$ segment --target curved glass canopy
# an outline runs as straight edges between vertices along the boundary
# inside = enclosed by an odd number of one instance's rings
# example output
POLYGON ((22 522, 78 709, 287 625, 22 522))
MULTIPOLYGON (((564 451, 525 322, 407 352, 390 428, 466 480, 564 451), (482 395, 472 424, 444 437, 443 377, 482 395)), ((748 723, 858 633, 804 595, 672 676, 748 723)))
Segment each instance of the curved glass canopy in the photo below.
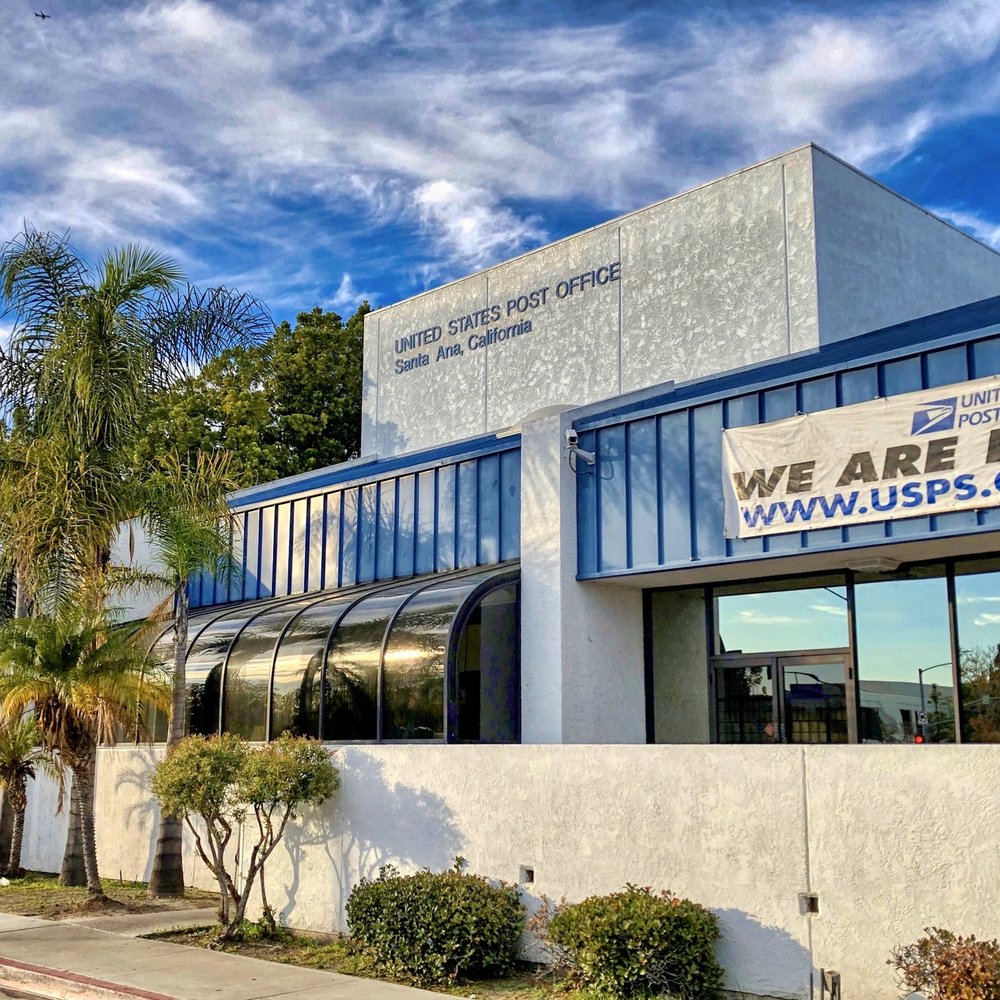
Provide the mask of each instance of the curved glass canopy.
MULTIPOLYGON (((189 623, 187 666, 187 730, 191 733, 231 732, 251 741, 270 740, 285 732, 339 742, 368 741, 518 742, 519 736, 519 573, 516 565, 499 566, 214 609, 193 615, 189 623)), ((173 632, 170 628, 153 643, 153 652, 168 660, 173 652, 173 632)))

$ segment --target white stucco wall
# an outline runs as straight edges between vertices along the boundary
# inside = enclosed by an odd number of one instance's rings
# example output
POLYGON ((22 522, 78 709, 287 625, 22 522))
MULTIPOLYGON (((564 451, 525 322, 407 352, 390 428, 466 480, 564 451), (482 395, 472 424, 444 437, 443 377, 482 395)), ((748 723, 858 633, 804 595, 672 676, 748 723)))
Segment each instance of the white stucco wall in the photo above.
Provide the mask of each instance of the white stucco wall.
POLYGON ((521 565, 521 602, 523 610, 521 622, 522 740, 529 743, 636 743, 646 741, 641 589, 577 582, 575 476, 563 447, 570 417, 565 411, 529 421, 522 426, 521 565))
POLYGON ((820 340, 829 343, 1000 294, 1000 255, 939 219, 859 174, 854 168, 815 149, 813 173, 820 340))
POLYGON ((1000 256, 818 148, 806 146, 369 315, 365 324, 362 452, 390 456, 508 427, 544 406, 571 403, 583 405, 672 380, 679 382, 790 354, 1000 293, 1000 256), (559 296, 559 282, 615 264, 618 278, 559 296), (468 335, 511 326, 530 319, 532 330, 471 351, 468 335), (397 372, 395 365, 425 354, 427 365, 397 372), (441 347, 462 355, 438 358, 441 347), (425 344, 405 339, 425 332, 425 344))
MULTIPOLYGON (((295 822, 275 856, 268 889, 283 920, 292 926, 327 931, 342 927, 343 905, 353 883, 389 862, 405 870, 448 867, 456 854, 467 858, 473 871, 514 882, 522 865, 534 867, 536 882, 525 888, 529 904, 541 895, 576 900, 621 888, 626 882, 670 888, 715 909, 724 935, 720 952, 729 988, 770 996, 808 998, 810 968, 837 968, 850 1000, 894 1000, 899 996, 886 960, 892 946, 915 939, 930 924, 987 937, 1000 936, 1000 912, 994 902, 1000 867, 995 834, 1000 815, 1000 748, 983 746, 869 747, 595 746, 421 746, 341 747, 334 754, 344 785, 332 801, 295 822), (820 915, 801 915, 797 896, 807 890, 819 893, 820 915)), ((149 750, 101 750, 98 767, 97 835, 104 874, 132 878, 149 875, 157 813, 148 796, 149 750)), ((26 828, 25 865, 57 869, 65 833, 65 822, 52 822, 53 797, 33 783, 26 828)), ((210 881, 189 855, 184 869, 208 888, 210 881)))

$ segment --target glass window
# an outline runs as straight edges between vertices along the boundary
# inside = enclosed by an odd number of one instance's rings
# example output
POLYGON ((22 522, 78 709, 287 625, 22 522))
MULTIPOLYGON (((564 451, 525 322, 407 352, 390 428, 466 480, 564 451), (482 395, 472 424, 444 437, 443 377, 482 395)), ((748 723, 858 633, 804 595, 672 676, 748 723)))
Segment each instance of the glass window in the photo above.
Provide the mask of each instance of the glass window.
POLYGON ((983 743, 1000 743, 1000 561, 956 563, 955 572, 955 592, 963 717, 962 738, 964 742, 983 743))
POLYGON ((187 699, 187 732, 191 734, 209 735, 218 733, 221 685, 223 666, 230 646, 237 633, 250 618, 260 610, 259 605, 254 608, 240 608, 212 622, 196 637, 189 649, 186 667, 187 699))
POLYGON ((384 659, 383 684, 382 739, 391 740, 444 739, 444 673, 449 632, 459 607, 478 582, 475 578, 461 578, 456 580, 434 585, 415 595, 400 612, 393 624, 384 659))
POLYGON ((843 577, 820 578, 761 582, 748 586, 717 588, 715 592, 718 636, 717 653, 789 651, 844 648, 849 646, 847 589, 843 577))
POLYGON ((303 600, 281 605, 259 614, 236 638, 226 664, 223 706, 223 731, 236 734, 249 741, 259 742, 267 739, 267 718, 271 684, 271 673, 275 644, 282 630, 294 613, 302 607, 303 600))
POLYGON ((717 700, 718 739, 720 743, 771 743, 777 741, 779 736, 774 701, 774 668, 770 662, 723 668, 717 671, 717 700))
POLYGON ((858 576, 855 589, 857 656, 860 697, 858 716, 860 742, 893 743, 909 742, 920 731, 928 742, 945 743, 955 741, 954 692, 947 587, 943 566, 926 566, 893 576, 858 576))
POLYGON ((478 602, 463 626, 457 645, 455 707, 457 717, 454 732, 459 740, 489 743, 517 743, 519 704, 518 585, 511 583, 490 592, 478 602))
POLYGON ((358 591, 345 595, 315 600, 292 621, 281 640, 275 662, 272 689, 272 739, 286 732, 316 737, 320 734, 320 716, 322 668, 331 631, 345 609, 358 599, 358 591))
POLYGON ((335 631, 326 664, 322 733, 325 740, 373 740, 378 737, 377 722, 379 670, 382 647, 388 624, 392 616, 409 594, 394 587, 391 591, 378 591, 363 599, 345 614, 335 631))

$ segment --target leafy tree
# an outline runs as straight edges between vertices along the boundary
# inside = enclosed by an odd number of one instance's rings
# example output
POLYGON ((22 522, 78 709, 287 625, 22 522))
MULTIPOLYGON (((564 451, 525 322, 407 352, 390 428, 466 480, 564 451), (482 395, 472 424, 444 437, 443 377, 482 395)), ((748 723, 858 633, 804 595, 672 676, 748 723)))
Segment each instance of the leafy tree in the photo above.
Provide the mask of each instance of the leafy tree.
POLYGON ((165 441, 182 454, 199 449, 205 451, 222 448, 233 453, 232 475, 240 487, 300 473, 356 457, 360 448, 363 324, 370 307, 365 301, 346 323, 335 313, 318 308, 299 314, 294 327, 284 321, 265 344, 258 347, 229 349, 207 363, 199 373, 181 381, 159 395, 138 450, 139 459, 147 460, 161 450, 165 441))
POLYGON ((265 746, 251 746, 230 733, 217 737, 190 736, 181 741, 157 767, 152 786, 163 811, 183 816, 193 835, 199 855, 218 880, 219 896, 220 940, 229 940, 241 934, 247 905, 255 885, 259 885, 266 927, 275 930, 273 913, 268 905, 264 878, 265 864, 284 835, 288 823, 303 805, 320 805, 339 787, 339 775, 319 741, 285 735, 265 746), (227 866, 227 850, 237 828, 247 820, 241 849, 244 877, 241 889, 227 866))
MULTIPOLYGON (((131 245, 107 251, 95 269, 88 266, 63 237, 27 229, 0 250, 0 305, 15 317, 8 348, 0 352, 0 414, 8 430, 0 460, 0 568, 17 572, 22 610, 29 599, 55 623, 81 604, 96 616, 89 633, 95 648, 108 639, 102 614, 112 585, 123 581, 109 572, 112 544, 121 524, 148 510, 147 476, 134 462, 135 445, 144 428, 152 399, 229 345, 257 343, 271 328, 269 317, 255 298, 222 288, 200 290, 186 284, 176 263, 152 251, 131 245)), ((84 828, 93 826, 92 800, 75 795, 70 819, 78 815, 84 828)), ((84 777, 83 764, 72 768, 75 780, 84 777)), ((63 866, 69 881, 77 881, 72 866, 63 866)), ((71 826, 67 854, 69 860, 75 827, 71 826)))
MULTIPOLYGON (((188 643, 188 582, 205 569, 224 581, 234 572, 230 550, 230 516, 225 494, 233 487, 228 474, 229 452, 196 453, 193 466, 188 468, 177 453, 170 452, 160 460, 158 473, 151 478, 149 488, 151 504, 144 521, 154 546, 158 581, 169 589, 169 595, 160 610, 173 613, 171 717, 167 741, 167 753, 186 735, 186 662, 188 643)), ((182 820, 179 815, 162 812, 149 888, 150 897, 183 896, 182 839, 182 820)))
POLYGON ((94 836, 93 781, 97 744, 114 742, 121 731, 131 731, 137 718, 141 724, 150 705, 166 710, 169 704, 169 690, 156 663, 134 641, 133 628, 111 628, 106 614, 87 607, 63 605, 59 614, 16 619, 0 629, 0 699, 5 717, 16 718, 34 707, 43 746, 72 772, 74 788, 78 795, 86 882, 90 894, 102 898, 94 836))
POLYGON ((27 781, 36 777, 39 768, 55 777, 57 770, 52 754, 39 745, 41 736, 37 722, 32 716, 22 719, 13 719, 0 726, 0 785, 3 789, 13 811, 13 827, 9 855, 6 866, 6 875, 17 878, 22 872, 20 863, 25 814, 28 802, 27 781))

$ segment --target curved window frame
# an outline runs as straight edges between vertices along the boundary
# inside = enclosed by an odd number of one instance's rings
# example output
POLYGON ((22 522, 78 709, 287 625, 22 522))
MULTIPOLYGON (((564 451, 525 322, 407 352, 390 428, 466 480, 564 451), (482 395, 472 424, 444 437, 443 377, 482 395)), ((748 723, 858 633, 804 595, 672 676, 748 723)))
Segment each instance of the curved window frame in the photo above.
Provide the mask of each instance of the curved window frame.
MULTIPOLYGON (((221 605, 213 609, 199 609, 191 616, 187 650, 188 656, 207 629, 223 620, 248 615, 232 635, 223 654, 216 732, 222 732, 225 717, 226 687, 232 653, 241 636, 263 615, 272 613, 289 604, 302 604, 283 625, 276 637, 270 656, 265 741, 274 739, 274 680, 282 643, 304 614, 319 606, 343 604, 327 626, 325 638, 317 644, 316 651, 322 655, 318 736, 321 741, 348 744, 392 743, 397 744, 458 743, 456 732, 458 677, 458 642, 463 630, 481 601, 493 591, 512 584, 517 586, 519 608, 520 568, 518 561, 494 566, 462 568, 405 579, 374 581, 354 587, 305 595, 301 593, 275 598, 221 605), (475 580, 482 577, 458 603, 444 642, 443 657, 442 739, 385 739, 382 735, 384 703, 385 657, 399 618, 417 597, 434 588, 442 589, 466 579, 475 580), (394 591, 403 591, 403 599, 388 617, 378 648, 377 735, 374 740, 327 740, 324 730, 329 658, 337 631, 348 614, 369 598, 390 594, 394 591)), ((518 613, 515 671, 518 679, 516 705, 515 731, 520 742, 520 622, 518 613)), ((172 621, 150 641, 149 651, 156 647, 173 629, 172 621)))

